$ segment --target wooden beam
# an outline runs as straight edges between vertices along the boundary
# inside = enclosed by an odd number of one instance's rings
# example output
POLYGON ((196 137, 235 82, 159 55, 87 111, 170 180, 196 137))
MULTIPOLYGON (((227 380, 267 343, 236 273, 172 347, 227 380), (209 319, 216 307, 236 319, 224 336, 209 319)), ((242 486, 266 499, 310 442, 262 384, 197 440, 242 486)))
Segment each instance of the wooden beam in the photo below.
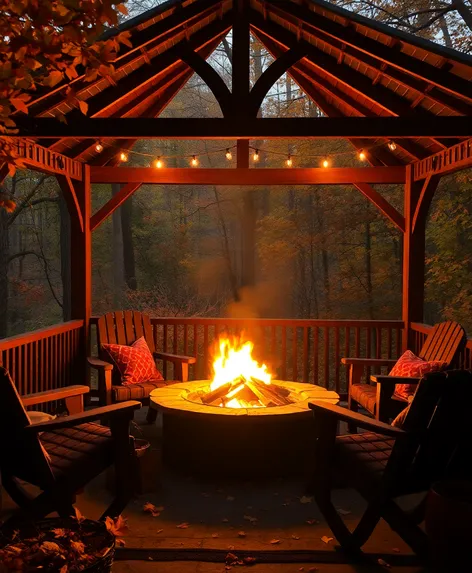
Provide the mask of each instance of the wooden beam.
POLYGON ((426 158, 413 164, 413 179, 416 181, 426 178, 430 175, 443 175, 461 170, 472 166, 472 139, 469 139, 454 146, 426 158))
POLYGON ((367 183, 381 183, 386 184, 403 183, 405 179, 405 166, 392 167, 329 168, 277 169, 262 168, 258 169, 238 168, 234 169, 166 168, 157 170, 151 167, 91 167, 91 183, 133 183, 167 185, 309 185, 324 184, 329 185, 367 183))
POLYGON ((247 108, 250 89, 250 38, 249 15, 249 0, 233 0, 233 8, 232 10, 233 22, 232 71, 233 115, 244 115, 247 108))
POLYGON ((65 201, 66 202, 71 220, 76 219, 77 221, 77 225, 83 234, 84 230, 84 222, 81 208, 74 185, 74 183, 69 176, 57 175, 56 177, 65 201))
POLYGON ((98 118, 83 118, 79 121, 71 122, 66 125, 53 118, 36 118, 24 117, 16 119, 20 137, 40 137, 47 138, 70 137, 80 139, 88 138, 143 139, 226 139, 308 138, 313 139, 342 138, 373 138, 472 137, 472 117, 437 116, 433 118, 382 117, 374 118, 355 117, 341 118, 269 118, 259 119, 235 117, 222 119, 218 118, 98 118))
POLYGON ((414 213, 412 221, 412 232, 414 233, 418 224, 425 224, 428 212, 435 192, 441 178, 441 175, 433 175, 428 175, 423 184, 420 194, 414 213))
POLYGON ((376 206, 379 211, 395 225, 401 232, 405 232, 405 218, 377 191, 371 186, 365 183, 359 183, 354 185, 372 204, 376 206))
POLYGON ((132 195, 141 187, 142 183, 128 183, 120 189, 120 191, 115 195, 91 217, 90 224, 90 231, 93 232, 96 228, 102 224, 105 219, 109 216, 118 208, 132 195))
POLYGON ((294 17, 299 21, 303 21, 308 33, 315 34, 320 31, 368 55, 375 57, 379 63, 379 67, 383 64, 391 65, 400 70, 414 76, 440 88, 460 98, 466 98, 472 103, 472 89, 471 82, 425 61, 393 48, 381 42, 367 36, 358 30, 356 26, 343 25, 339 22, 326 17, 318 11, 314 12, 294 3, 290 3, 290 9, 286 10, 286 5, 277 4, 277 6, 267 3, 268 12, 276 13, 286 21, 293 22, 294 17))
POLYGON ((0 185, 3 183, 4 179, 8 176, 9 172, 9 167, 7 163, 2 163, 4 164, 0 164, 0 185))

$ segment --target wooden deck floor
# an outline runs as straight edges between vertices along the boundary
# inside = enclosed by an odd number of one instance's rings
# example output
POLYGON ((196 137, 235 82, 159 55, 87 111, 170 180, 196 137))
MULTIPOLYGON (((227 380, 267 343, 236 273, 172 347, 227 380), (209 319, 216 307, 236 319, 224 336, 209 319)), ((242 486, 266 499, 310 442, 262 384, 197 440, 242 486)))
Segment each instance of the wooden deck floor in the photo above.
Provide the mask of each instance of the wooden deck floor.
MULTIPOLYGON (((144 424, 145 411, 140 411, 138 420, 144 436, 151 441, 155 452, 147 468, 147 481, 153 491, 143 494, 130 503, 124 515, 128 519, 129 531, 125 539, 126 545, 119 555, 113 570, 117 573, 150 573, 157 570, 161 573, 225 573, 224 555, 228 552, 238 555, 238 551, 246 551, 261 561, 250 568, 255 573, 318 571, 322 573, 358 573, 374 571, 387 571, 407 573, 425 572, 399 537, 384 522, 380 523, 365 549, 371 560, 372 565, 347 564, 345 558, 336 548, 336 543, 314 502, 306 498, 304 480, 291 479, 241 483, 214 479, 199 480, 162 470, 158 468, 159 427, 144 424), (283 552, 282 561, 289 559, 293 562, 275 563, 264 562, 264 552, 283 552), (157 518, 143 511, 146 501, 163 508, 157 518), (377 564, 379 558, 383 559, 391 568, 377 564), (302 554, 307 550, 314 552, 308 557, 302 554), (164 554, 173 561, 162 562, 164 554), (188 527, 177 527, 186 523, 188 527)), ((91 518, 98 517, 112 495, 106 490, 107 476, 103 474, 79 496, 77 504, 83 514, 91 518)), ((354 525, 363 507, 363 502, 350 490, 336 490, 336 505, 347 520, 354 525)), ((13 506, 10 500, 4 499, 4 513, 13 506)), ((269 555, 265 561, 276 560, 278 555, 269 555)))

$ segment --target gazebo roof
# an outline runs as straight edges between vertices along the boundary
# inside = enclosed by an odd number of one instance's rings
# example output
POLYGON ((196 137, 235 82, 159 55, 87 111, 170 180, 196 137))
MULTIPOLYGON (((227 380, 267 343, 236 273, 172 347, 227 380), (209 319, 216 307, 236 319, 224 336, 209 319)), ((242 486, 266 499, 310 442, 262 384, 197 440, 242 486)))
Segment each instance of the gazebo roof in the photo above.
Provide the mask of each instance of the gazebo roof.
MULTIPOLYGON (((267 90, 286 71, 328 117, 395 117, 472 116, 472 57, 368 19, 321 0, 248 0, 248 16, 251 31, 276 60, 261 85, 261 101, 267 90)), ((38 94, 28 107, 31 117, 53 117, 59 113, 65 114, 69 121, 80 121, 81 113, 65 97, 65 88, 72 84, 79 99, 88 101, 90 118, 157 117, 196 71, 212 90, 225 116, 234 113, 233 108, 225 109, 221 77, 204 63, 232 28, 237 14, 232 0, 170 0, 127 21, 118 28, 107 32, 107 36, 126 30, 130 31, 132 48, 123 47, 115 63, 115 75, 86 83, 83 76, 38 94)), ((395 151, 375 144, 383 140, 351 140, 357 148, 372 146, 368 159, 374 165, 399 165, 416 161, 457 143, 457 138, 395 138, 395 151)), ((39 142, 53 150, 94 165, 103 165, 114 159, 113 147, 97 155, 93 139, 77 140, 71 137, 39 142)), ((136 140, 120 140, 120 147, 131 147, 136 140)), ((109 139, 102 142, 105 147, 117 142, 109 139)))

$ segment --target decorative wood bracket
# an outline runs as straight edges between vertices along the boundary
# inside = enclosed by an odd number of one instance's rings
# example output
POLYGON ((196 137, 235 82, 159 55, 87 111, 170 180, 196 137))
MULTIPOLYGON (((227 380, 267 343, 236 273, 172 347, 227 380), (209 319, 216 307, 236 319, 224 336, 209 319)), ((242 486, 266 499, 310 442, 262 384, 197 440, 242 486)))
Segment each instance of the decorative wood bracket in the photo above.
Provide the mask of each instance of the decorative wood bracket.
POLYGON ((12 138, 12 143, 18 156, 26 166, 50 174, 59 174, 77 180, 82 180, 82 174, 83 164, 60 153, 51 151, 44 147, 24 138, 12 138))
POLYGON ((212 92, 220 106, 223 116, 227 117, 231 114, 232 106, 232 95, 228 88, 221 77, 211 65, 202 57, 189 47, 182 51, 181 59, 193 69, 201 78, 212 92))
POLYGON ((290 49, 285 52, 279 57, 264 71, 255 84, 250 92, 248 110, 249 115, 256 116, 263 101, 269 90, 275 83, 285 72, 306 55, 306 50, 298 46, 290 49))
POLYGON ((110 215, 133 194, 141 187, 142 183, 129 183, 122 187, 119 192, 115 195, 90 218, 90 229, 92 232, 110 215))
POLYGON ((76 219, 80 228, 81 232, 84 232, 84 221, 82 212, 75 187, 73 182, 68 175, 57 175, 57 180, 62 191, 64 199, 65 200, 72 220, 76 219))
POLYGON ((358 183, 353 185, 374 205, 380 210, 382 214, 390 220, 401 232, 405 233, 405 217, 398 212, 387 200, 370 185, 366 183, 358 183))
POLYGON ((423 184, 413 217, 412 222, 412 232, 414 233, 418 223, 425 220, 435 192, 441 178, 441 175, 435 175, 429 174, 423 184))

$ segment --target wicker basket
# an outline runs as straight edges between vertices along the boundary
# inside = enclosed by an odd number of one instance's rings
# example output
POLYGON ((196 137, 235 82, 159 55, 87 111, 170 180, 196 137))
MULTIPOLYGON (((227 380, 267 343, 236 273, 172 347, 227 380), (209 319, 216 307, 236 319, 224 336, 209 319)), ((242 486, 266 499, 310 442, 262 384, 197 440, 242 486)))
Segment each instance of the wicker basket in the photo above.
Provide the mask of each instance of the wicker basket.
MULTIPOLYGON (((89 542, 94 539, 95 533, 95 540, 99 540, 98 546, 94 549, 101 551, 101 555, 94 562, 83 568, 79 569, 80 573, 109 573, 111 572, 115 551, 115 538, 106 528, 104 522, 85 519, 79 524, 74 518, 50 518, 39 521, 26 523, 16 529, 15 542, 36 538, 40 533, 45 534, 44 541, 58 541, 52 533, 52 530, 61 528, 68 529, 75 531, 79 530, 89 542), (51 534, 49 539, 48 533, 51 534)), ((12 538, 0 532, 0 548, 4 548, 12 542, 12 538)), ((45 566, 41 570, 45 573, 59 573, 59 569, 45 566)))

